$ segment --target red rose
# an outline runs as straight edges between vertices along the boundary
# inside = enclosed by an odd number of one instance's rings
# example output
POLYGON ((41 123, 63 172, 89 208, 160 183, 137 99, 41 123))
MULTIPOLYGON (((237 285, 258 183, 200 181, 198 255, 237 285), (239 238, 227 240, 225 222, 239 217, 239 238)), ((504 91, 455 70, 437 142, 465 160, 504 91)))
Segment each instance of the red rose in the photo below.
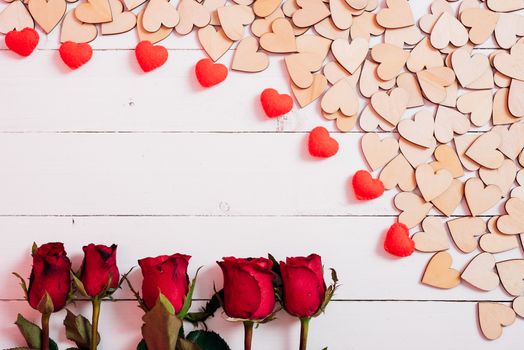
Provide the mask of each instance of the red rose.
POLYGON ((284 306, 287 312, 300 318, 309 317, 317 313, 324 300, 326 291, 326 287, 323 275, 323 269, 320 255, 312 254, 307 257, 291 257, 286 259, 286 263, 280 262, 280 268, 282 277, 284 298, 284 306))
POLYGON ((230 317, 243 319, 256 320, 264 319, 273 312, 275 304, 275 298, 273 284, 274 275, 271 270, 272 266, 272 261, 264 258, 257 258, 239 259, 232 257, 224 257, 222 262, 217 262, 222 270, 224 278, 224 309, 226 314, 230 317))
POLYGON ((189 279, 187 272, 190 256, 176 253, 170 256, 164 255, 153 258, 151 257, 145 258, 138 261, 143 273, 142 293, 145 304, 150 310, 154 307, 161 293, 169 300, 177 313, 181 310, 186 296, 189 290, 189 279))
POLYGON ((114 244, 111 246, 89 244, 88 246, 83 246, 84 256, 81 269, 80 278, 88 295, 92 297, 100 296, 102 294, 109 288, 114 289, 118 287, 120 275, 116 262, 116 257, 117 245, 114 244))
POLYGON ((30 278, 28 292, 28 300, 31 307, 38 310, 38 306, 46 294, 48 294, 53 304, 53 311, 60 311, 66 304, 71 287, 71 263, 64 249, 63 243, 48 243, 40 246, 33 253, 33 266, 30 278))

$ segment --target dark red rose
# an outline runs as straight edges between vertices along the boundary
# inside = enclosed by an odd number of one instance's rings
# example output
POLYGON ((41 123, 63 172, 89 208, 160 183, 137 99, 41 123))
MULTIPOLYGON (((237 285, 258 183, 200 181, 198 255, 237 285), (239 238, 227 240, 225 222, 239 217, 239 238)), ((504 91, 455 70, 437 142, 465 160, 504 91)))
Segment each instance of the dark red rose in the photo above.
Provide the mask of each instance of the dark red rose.
POLYGON ((275 297, 273 285, 274 275, 271 270, 272 266, 272 261, 264 258, 248 258, 248 259, 229 257, 224 257, 222 262, 217 262, 222 270, 224 278, 224 311, 229 317, 236 318, 254 320, 260 320, 265 318, 273 312, 275 304, 275 297))
POLYGON ((285 263, 281 261, 280 266, 282 277, 284 297, 284 306, 287 312, 298 317, 309 317, 313 315, 318 311, 324 300, 326 291, 326 287, 323 275, 323 269, 320 255, 312 254, 307 257, 288 257, 285 263))
POLYGON ((156 257, 150 257, 142 259, 138 261, 143 273, 142 294, 146 306, 150 309, 154 307, 161 293, 170 301, 177 313, 181 310, 186 296, 189 290, 189 279, 187 272, 190 256, 176 253, 170 256, 165 255, 156 257))
POLYGON ((33 266, 31 274, 28 291, 28 298, 29 304, 35 309, 39 309, 37 308, 47 292, 53 303, 53 311, 60 311, 66 304, 71 287, 71 263, 64 249, 63 243, 48 243, 40 246, 33 253, 33 266))
POLYGON ((116 262, 116 257, 117 245, 113 244, 112 246, 90 244, 83 247, 84 255, 80 274, 80 278, 88 295, 94 297, 101 295, 109 288, 116 289, 118 286, 120 275, 116 262))

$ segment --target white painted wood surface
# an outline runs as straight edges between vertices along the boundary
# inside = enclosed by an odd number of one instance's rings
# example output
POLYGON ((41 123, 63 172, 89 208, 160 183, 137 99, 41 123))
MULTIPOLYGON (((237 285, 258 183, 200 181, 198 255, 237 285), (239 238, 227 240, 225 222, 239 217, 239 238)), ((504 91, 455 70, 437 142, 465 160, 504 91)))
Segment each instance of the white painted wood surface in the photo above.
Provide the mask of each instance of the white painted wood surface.
MULTIPOLYGON (((11 271, 29 275, 31 242, 64 241, 76 267, 80 262, 82 245, 90 242, 119 243, 119 262, 122 272, 135 265, 138 258, 177 251, 193 255, 190 272, 204 265, 195 296, 198 300, 211 296, 213 282, 220 286, 221 277, 215 261, 226 255, 262 256, 271 251, 277 258, 316 252, 322 255, 326 266, 337 268, 343 285, 325 314, 312 323, 310 349, 390 349, 514 349, 521 344, 524 327, 522 320, 505 329, 502 339, 491 343, 481 338, 476 321, 476 300, 511 301, 510 297, 500 289, 486 294, 464 284, 451 291, 436 290, 418 283, 430 255, 419 253, 401 261, 385 254, 382 248, 384 234, 397 213, 392 204, 393 190, 374 202, 355 202, 347 182, 355 171, 366 167, 359 148, 360 132, 333 135, 342 145, 337 157, 321 161, 310 158, 306 149, 307 131, 320 124, 334 130, 334 126, 321 118, 317 103, 272 121, 262 114, 258 101, 259 94, 266 86, 289 91, 281 57, 273 57, 270 69, 255 75, 232 72, 225 83, 207 90, 200 88, 193 75, 194 63, 204 55, 193 36, 172 36, 162 44, 170 49, 167 65, 147 75, 140 72, 134 59, 135 33, 98 38, 93 44, 95 51, 92 61, 79 71, 69 72, 58 59, 58 30, 47 37, 43 36, 37 52, 27 59, 18 59, 10 52, 0 49, 0 84, 3 90, 0 106, 0 227, 2 238, 2 258, 0 268, 0 349, 22 343, 13 324, 18 311, 36 320, 37 316, 21 298, 21 292, 11 271)), ((138 341, 141 314, 126 289, 115 295, 117 301, 104 303, 102 314, 103 350, 132 350, 138 341)), ((277 321, 256 329, 255 344, 257 350, 297 349, 298 323, 281 312, 277 321)), ((234 350, 241 349, 241 327, 217 316, 209 324, 226 338, 234 350)), ((65 314, 55 315, 53 335, 65 349, 67 342, 59 326, 65 314)), ((452 247, 455 268, 462 269, 475 253, 465 256, 452 247)), ((410 1, 417 17, 427 13, 429 0, 410 1)), ((520 248, 497 256, 497 260, 523 256, 520 248)), ((78 301, 77 307, 88 315, 89 304, 78 301)), ((131 279, 139 286, 139 272, 134 272, 131 279)), ((220 61, 230 63, 231 51, 220 61)), ((498 207, 488 214, 499 214, 498 207)), ((493 48, 492 41, 482 47, 493 48)), ((457 214, 468 213, 464 207, 457 214)))

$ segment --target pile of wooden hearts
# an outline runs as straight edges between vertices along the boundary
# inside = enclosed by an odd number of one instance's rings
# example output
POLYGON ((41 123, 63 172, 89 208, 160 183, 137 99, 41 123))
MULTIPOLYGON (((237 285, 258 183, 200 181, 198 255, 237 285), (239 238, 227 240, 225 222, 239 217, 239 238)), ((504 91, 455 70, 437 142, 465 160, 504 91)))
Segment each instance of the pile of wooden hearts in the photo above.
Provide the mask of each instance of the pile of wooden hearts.
POLYGON ((520 122, 524 114, 524 38, 524 18, 514 11, 524 9, 523 0, 462 0, 451 5, 445 0, 434 0, 429 13, 416 22, 407 0, 386 0, 384 4, 374 0, 264 0, 239 0, 226 4, 226 0, 180 0, 178 6, 167 0, 86 0, 66 14, 66 0, 14 0, 0 14, 0 34, 38 25, 48 34, 63 18, 60 40, 84 43, 95 39, 99 30, 103 35, 127 32, 136 27, 139 39, 157 43, 174 31, 184 36, 196 28, 199 41, 210 58, 216 62, 238 41, 230 66, 235 71, 260 72, 269 66, 268 53, 283 54, 290 80, 290 89, 301 108, 318 99, 324 118, 334 121, 340 131, 350 131, 358 124, 365 132, 360 145, 371 171, 380 171, 379 177, 386 189, 401 188, 393 203, 401 212, 398 221, 415 230, 420 223, 423 229, 412 236, 417 251, 434 253, 423 274, 422 283, 439 288, 454 288, 463 281, 483 291, 493 290, 500 285, 515 299, 511 308, 503 304, 482 302, 477 306, 482 333, 489 339, 497 339, 502 333, 502 327, 513 323, 517 315, 524 317, 524 258, 496 262, 495 254, 518 248, 524 239, 524 125, 520 122), (470 254, 480 248, 483 252, 474 257, 461 273, 452 267, 449 236, 461 253, 470 254), (441 215, 429 215, 434 207, 447 218, 455 213, 464 200, 470 214, 444 222, 441 215), (507 214, 491 217, 486 223, 481 216, 504 201, 507 214), (501 50, 472 50, 494 38, 501 50), (399 132, 382 138, 379 130, 399 132), (408 109, 415 109, 412 117, 406 116, 408 109), (371 37, 383 36, 383 42, 371 37))

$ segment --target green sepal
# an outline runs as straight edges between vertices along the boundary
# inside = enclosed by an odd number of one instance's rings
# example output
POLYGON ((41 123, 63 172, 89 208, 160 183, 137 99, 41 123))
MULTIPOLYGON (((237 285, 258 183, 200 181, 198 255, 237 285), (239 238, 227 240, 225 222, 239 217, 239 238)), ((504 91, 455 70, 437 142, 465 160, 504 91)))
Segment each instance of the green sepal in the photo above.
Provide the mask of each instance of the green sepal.
POLYGON ((38 249, 38 244, 37 246, 36 242, 33 242, 32 249, 32 256, 33 256, 37 253, 38 249))
POLYGON ((201 350, 231 350, 230 348, 223 338, 218 334, 216 332, 203 330, 196 330, 188 333, 187 339, 199 346, 201 350))
POLYGON ((46 292, 38 304, 37 309, 40 313, 45 314, 49 314, 54 312, 54 307, 53 302, 48 292, 46 290, 46 292))
POLYGON ((20 281, 20 285, 22 288, 24 292, 25 298, 27 301, 28 297, 28 288, 25 279, 19 274, 15 272, 12 272, 13 275, 17 277, 20 281))
MULTIPOLYGON (((76 315, 74 313, 67 309, 67 314, 65 319, 63 323, 65 327, 66 331, 66 338, 74 342, 80 350, 89 350, 92 336, 91 324, 88 319, 81 315, 82 314, 76 315)), ((100 334, 97 334, 97 345, 100 341, 100 334)))
POLYGON ((185 318, 188 313, 191 306, 192 300, 193 295, 199 271, 201 270, 202 266, 197 269, 195 276, 190 283, 188 288, 188 292, 186 296, 185 297, 183 305, 178 315, 177 316, 182 320, 185 318))
POLYGON ((89 296, 86 291, 83 283, 77 275, 73 272, 71 272, 72 277, 73 281, 73 284, 78 292, 84 296, 86 297, 90 297, 89 296))
MULTIPOLYGON (((16 350, 29 349, 29 350, 36 349, 40 349, 41 345, 42 331, 40 327, 24 318, 21 314, 18 314, 15 324, 17 326, 26 342, 27 347, 21 347, 10 349, 8 350, 18 349, 16 350)), ((58 350, 57 344, 51 339, 49 339, 50 350, 58 350)))
POLYGON ((326 291, 324 300, 319 309, 312 317, 316 317, 320 315, 321 313, 325 312, 325 310, 327 306, 331 300, 336 290, 339 286, 338 281, 338 277, 336 272, 334 268, 330 268, 331 271, 332 283, 327 289, 326 291))
POLYGON ((143 316, 142 334, 148 349, 161 350, 172 350, 176 348, 179 332, 183 322, 175 315, 175 309, 166 297, 161 293, 154 307, 143 316))

